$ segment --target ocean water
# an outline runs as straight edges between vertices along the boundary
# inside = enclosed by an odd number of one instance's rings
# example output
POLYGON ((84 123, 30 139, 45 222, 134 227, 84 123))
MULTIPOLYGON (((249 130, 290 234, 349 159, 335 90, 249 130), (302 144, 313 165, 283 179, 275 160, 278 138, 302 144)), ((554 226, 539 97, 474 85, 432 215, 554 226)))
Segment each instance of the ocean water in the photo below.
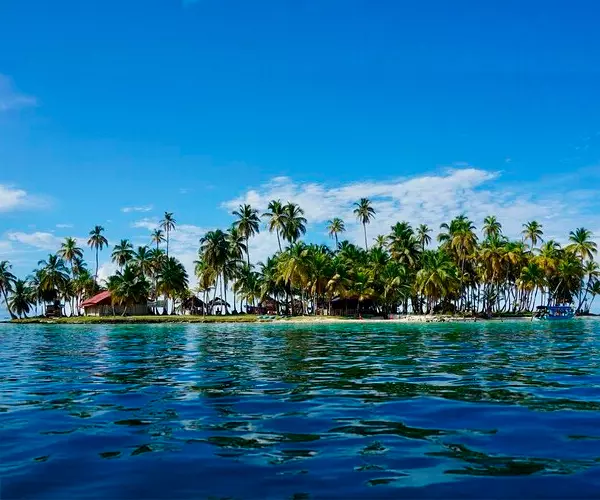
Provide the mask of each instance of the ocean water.
POLYGON ((385 323, 320 325, 278 324, 250 325, 116 325, 112 326, 0 325, 0 498, 64 499, 69 498, 449 498, 598 498, 600 491, 600 320, 580 319, 562 323, 522 321, 411 325, 385 323))

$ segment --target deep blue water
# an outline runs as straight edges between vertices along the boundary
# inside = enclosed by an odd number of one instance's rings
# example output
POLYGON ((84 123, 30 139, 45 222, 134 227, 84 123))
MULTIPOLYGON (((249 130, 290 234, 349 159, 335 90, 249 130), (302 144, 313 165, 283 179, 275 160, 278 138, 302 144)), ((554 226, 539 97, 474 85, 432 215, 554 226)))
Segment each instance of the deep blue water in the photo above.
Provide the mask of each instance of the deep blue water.
POLYGON ((116 326, 0 325, 0 498, 288 498, 511 497, 598 498, 600 491, 600 320, 578 320, 564 323, 523 322, 409 325, 390 324, 294 325, 198 325, 116 326))

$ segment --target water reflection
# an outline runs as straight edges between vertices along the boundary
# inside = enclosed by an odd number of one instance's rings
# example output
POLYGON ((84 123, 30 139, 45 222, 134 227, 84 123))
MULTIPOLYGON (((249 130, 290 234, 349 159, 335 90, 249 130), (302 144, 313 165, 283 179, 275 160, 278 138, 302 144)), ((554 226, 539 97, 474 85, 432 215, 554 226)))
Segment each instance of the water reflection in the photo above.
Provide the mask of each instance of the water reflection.
MULTIPOLYGON (((0 326, 0 463, 7 464, 2 476, 4 498, 38 495, 65 498, 85 482, 99 496, 110 496, 126 483, 133 498, 147 495, 150 480, 153 497, 242 496, 332 496, 383 496, 403 487, 421 487, 435 495, 434 485, 450 483, 473 494, 486 491, 478 478, 502 478, 559 476, 572 479, 596 470, 600 461, 596 423, 600 408, 599 321, 584 320, 561 325, 520 322, 436 325, 359 324, 319 326, 275 325, 0 326), (34 474, 42 479, 37 490, 28 479, 34 474), (44 490, 45 479, 55 486, 44 490)), ((592 488, 596 480, 587 478, 585 484, 592 488)))

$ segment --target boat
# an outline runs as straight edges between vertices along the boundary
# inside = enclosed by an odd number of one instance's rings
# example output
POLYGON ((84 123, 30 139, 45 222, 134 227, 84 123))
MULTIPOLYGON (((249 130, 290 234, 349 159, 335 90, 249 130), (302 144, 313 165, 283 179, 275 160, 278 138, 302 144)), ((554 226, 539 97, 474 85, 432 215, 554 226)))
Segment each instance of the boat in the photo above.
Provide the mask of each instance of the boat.
POLYGON ((575 312, 573 308, 569 305, 559 305, 555 306, 538 306, 535 314, 533 319, 542 320, 569 320, 574 318, 575 312))

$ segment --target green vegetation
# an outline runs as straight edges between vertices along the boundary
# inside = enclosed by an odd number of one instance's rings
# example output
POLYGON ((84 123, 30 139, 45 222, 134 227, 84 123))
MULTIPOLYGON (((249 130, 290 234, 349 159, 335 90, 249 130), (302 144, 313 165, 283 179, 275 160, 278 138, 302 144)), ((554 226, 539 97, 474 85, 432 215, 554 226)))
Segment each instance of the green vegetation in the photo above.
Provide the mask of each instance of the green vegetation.
MULTIPOLYGON (((364 249, 348 241, 338 241, 346 229, 343 219, 335 218, 327 222, 327 232, 335 241, 335 248, 302 242, 308 224, 303 209, 296 204, 272 200, 262 218, 267 230, 277 235, 278 252, 254 266, 249 258, 252 239, 261 229, 261 218, 257 210, 246 203, 233 212, 235 220, 229 229, 208 231, 199 241, 198 258, 195 262, 195 280, 191 280, 182 264, 169 253, 170 235, 178 229, 173 214, 168 212, 150 236, 151 247, 142 246, 135 250, 129 240, 124 239, 114 246, 111 255, 119 270, 102 283, 98 283, 98 251, 108 245, 103 228, 97 225, 90 233, 88 244, 95 253, 97 270, 92 276, 83 260, 83 252, 73 238, 66 238, 57 253, 49 255, 26 280, 19 281, 11 272, 9 262, 0 262, 0 292, 12 318, 44 313, 44 304, 59 302, 73 317, 82 314, 81 302, 104 288, 110 290, 113 303, 124 307, 124 317, 129 307, 150 299, 154 301, 153 314, 175 315, 183 312, 185 301, 194 295, 202 300, 201 316, 193 321, 222 321, 213 315, 218 307, 233 321, 251 321, 253 316, 234 316, 238 312, 270 300, 279 314, 303 315, 332 313, 332 302, 347 298, 357 303, 357 311, 372 314, 405 313, 425 314, 438 313, 499 315, 505 316, 529 314, 539 304, 573 303, 579 313, 588 312, 600 290, 600 269, 595 260, 597 246, 589 229, 579 228, 570 233, 564 246, 553 240, 544 241, 543 226, 535 220, 523 224, 522 239, 510 239, 504 235, 501 222, 494 216, 486 217, 480 230, 464 213, 440 226, 436 247, 432 248, 432 230, 424 223, 415 228, 407 222, 398 222, 391 227, 389 233, 376 236, 369 245, 367 226, 377 215, 372 201, 365 198, 354 204, 354 215, 363 227, 364 249), (227 303, 232 298, 233 308, 227 303)), ((89 318, 81 321, 117 321, 106 318, 89 318)), ((143 321, 164 321, 151 316, 143 321)))

